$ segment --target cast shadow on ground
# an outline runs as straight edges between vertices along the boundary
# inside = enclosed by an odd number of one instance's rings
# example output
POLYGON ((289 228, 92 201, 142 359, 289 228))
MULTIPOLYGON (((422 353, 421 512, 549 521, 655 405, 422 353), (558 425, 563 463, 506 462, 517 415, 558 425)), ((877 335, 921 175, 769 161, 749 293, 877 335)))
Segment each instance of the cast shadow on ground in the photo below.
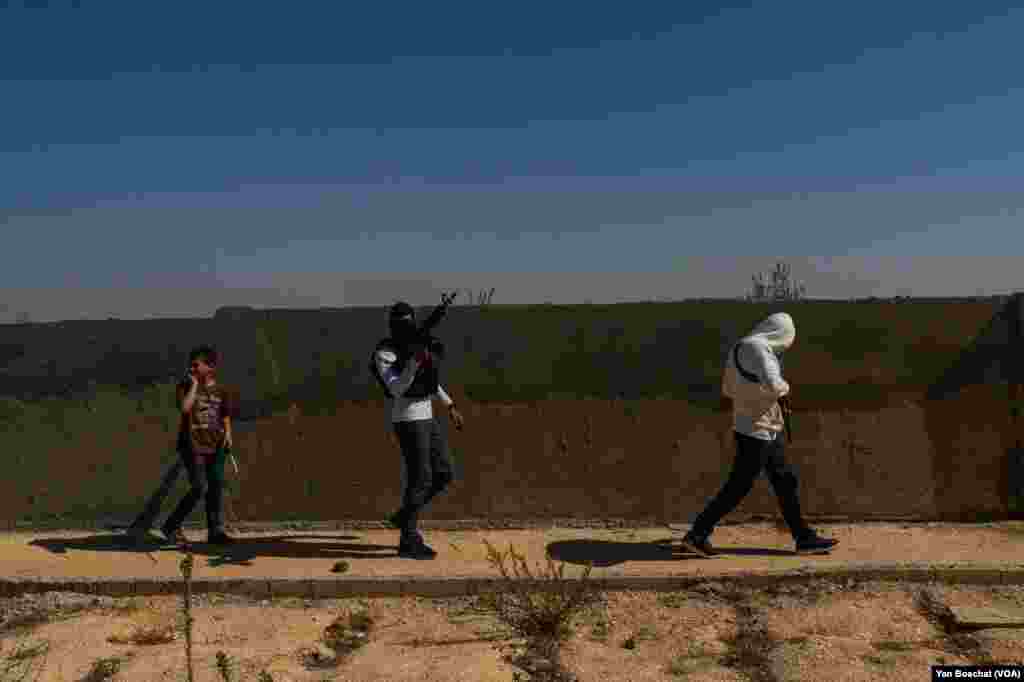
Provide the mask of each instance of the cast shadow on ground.
POLYGON ((171 548, 170 544, 161 537, 150 535, 146 540, 138 540, 126 534, 116 533, 70 538, 66 537, 42 538, 32 540, 29 545, 39 547, 56 554, 66 554, 69 550, 99 552, 126 552, 147 553, 171 548))
MULTIPOLYGON (((671 545, 668 540, 652 542, 623 542, 596 540, 566 540, 549 543, 546 550, 553 561, 582 565, 591 563, 596 567, 606 567, 632 561, 673 561, 697 559, 705 559, 684 549, 677 543, 671 545)), ((715 546, 715 554, 727 556, 794 556, 792 551, 769 548, 742 548, 715 546)))
POLYGON ((286 535, 288 536, 239 537, 230 545, 213 545, 205 543, 190 543, 193 555, 208 557, 208 564, 212 567, 227 565, 250 566, 255 558, 331 559, 392 559, 397 557, 398 546, 347 542, 338 542, 338 540, 358 540, 356 536, 346 536, 286 535), (322 540, 319 542, 302 542, 305 540, 322 540))
MULTIPOLYGON (((263 556, 326 558, 337 556, 349 556, 354 558, 379 556, 382 550, 396 550, 395 547, 364 544, 350 544, 344 541, 359 540, 358 536, 347 535, 339 536, 310 534, 306 535, 274 536, 248 539, 239 537, 236 545, 220 546, 192 542, 191 547, 194 554, 210 555, 219 554, 263 556), (326 540, 318 543, 288 542, 303 540, 326 540), (347 551, 351 554, 338 554, 347 551)), ((73 538, 63 537, 33 539, 29 544, 57 554, 66 554, 69 550, 93 552, 125 552, 148 553, 156 551, 178 551, 178 548, 157 534, 151 533, 141 540, 127 534, 113 533, 73 538)))

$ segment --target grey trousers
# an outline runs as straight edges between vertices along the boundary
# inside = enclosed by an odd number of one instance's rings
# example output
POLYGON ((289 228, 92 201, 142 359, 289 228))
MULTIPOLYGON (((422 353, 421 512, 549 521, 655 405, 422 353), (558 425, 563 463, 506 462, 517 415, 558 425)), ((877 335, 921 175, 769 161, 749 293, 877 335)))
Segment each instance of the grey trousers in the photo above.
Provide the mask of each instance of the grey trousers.
POLYGON ((445 437, 437 417, 432 419, 393 423, 393 427, 398 439, 405 466, 406 482, 403 498, 403 505, 400 511, 402 535, 406 537, 416 535, 419 514, 433 498, 445 490, 454 478, 452 465, 445 437))

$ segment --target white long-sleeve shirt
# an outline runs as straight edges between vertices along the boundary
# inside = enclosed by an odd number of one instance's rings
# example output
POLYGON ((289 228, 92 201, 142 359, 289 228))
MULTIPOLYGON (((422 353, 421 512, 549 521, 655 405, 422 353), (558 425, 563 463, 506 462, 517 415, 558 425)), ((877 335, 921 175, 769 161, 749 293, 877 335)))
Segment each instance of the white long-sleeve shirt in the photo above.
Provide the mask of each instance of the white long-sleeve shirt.
POLYGON ((386 349, 377 350, 374 357, 379 372, 392 396, 391 422, 428 420, 433 418, 432 401, 435 398, 440 400, 447 406, 454 402, 439 383, 435 394, 422 398, 407 398, 403 396, 413 383, 420 365, 415 357, 410 358, 402 372, 395 371, 394 364, 397 360, 396 352, 386 349))
POLYGON ((784 422, 781 408, 777 402, 780 397, 788 395, 790 388, 782 376, 780 365, 774 351, 788 348, 795 340, 795 328, 789 315, 782 313, 771 316, 757 326, 753 332, 738 343, 738 356, 740 364, 746 372, 757 376, 759 381, 755 383, 742 376, 736 366, 733 348, 729 353, 723 378, 722 390, 724 395, 732 399, 733 404, 734 430, 742 434, 765 440, 773 440, 784 430, 784 422))

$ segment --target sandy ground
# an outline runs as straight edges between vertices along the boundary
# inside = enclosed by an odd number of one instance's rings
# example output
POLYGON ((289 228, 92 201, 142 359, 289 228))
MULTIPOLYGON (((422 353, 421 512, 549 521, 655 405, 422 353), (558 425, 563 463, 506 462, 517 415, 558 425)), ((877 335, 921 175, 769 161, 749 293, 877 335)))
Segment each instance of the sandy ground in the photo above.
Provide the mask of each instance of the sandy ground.
MULTIPOLYGON (((793 543, 786 532, 770 524, 721 526, 711 538, 722 555, 706 560, 657 542, 674 537, 670 529, 585 530, 565 528, 513 531, 425 531, 424 536, 440 553, 435 561, 413 561, 397 558, 397 532, 379 530, 355 532, 293 532, 246 534, 231 548, 206 546, 204 532, 190 531, 196 562, 195 577, 315 578, 336 575, 330 571, 338 561, 347 561, 346 575, 355 577, 396 576, 494 577, 497 573, 487 559, 486 541, 505 551, 510 545, 533 561, 542 562, 547 554, 568 565, 570 573, 593 561, 596 576, 691 575, 701 573, 797 568, 803 566, 841 566, 851 562, 894 561, 965 562, 1000 562, 1024 567, 1024 524, 1015 521, 986 524, 843 524, 818 526, 821 533, 840 539, 840 544, 830 555, 802 557, 793 554, 793 543)), ((65 578, 179 578, 180 550, 168 545, 133 546, 118 532, 80 532, 8 533, 0 535, 0 575, 12 577, 65 578)))
MULTIPOLYGON (((1024 588, 977 588, 861 583, 840 587, 819 582, 770 590, 733 590, 712 582, 692 591, 675 593, 619 592, 604 595, 604 601, 578 614, 562 650, 562 665, 579 680, 765 680, 783 682, 802 680, 930 680, 929 665, 1024 661, 1024 635, 993 641, 974 641, 946 631, 923 605, 922 592, 940 604, 1024 604, 1024 588)), ((411 598, 316 601, 289 599, 263 602, 206 595, 193 598, 193 664, 198 682, 225 680, 217 668, 218 653, 225 654, 231 679, 260 681, 385 680, 513 680, 524 664, 513 656, 516 640, 485 603, 473 598, 434 600, 411 598), (335 622, 366 634, 363 645, 339 654, 325 644, 335 622)), ((95 680, 183 680, 186 660, 179 597, 113 599, 49 593, 0 601, 0 641, 3 663, 37 671, 40 682, 95 680), (116 663, 120 674, 108 678, 94 672, 103 661, 116 663)))

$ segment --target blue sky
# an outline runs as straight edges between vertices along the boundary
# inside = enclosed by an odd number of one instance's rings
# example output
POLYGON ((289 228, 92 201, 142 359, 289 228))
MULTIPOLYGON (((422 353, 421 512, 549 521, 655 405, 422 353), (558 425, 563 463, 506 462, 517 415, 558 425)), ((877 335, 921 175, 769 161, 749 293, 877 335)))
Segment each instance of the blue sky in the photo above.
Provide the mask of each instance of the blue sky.
POLYGON ((969 295, 1022 290, 1024 150, 1020 113, 1024 108, 1024 10, 997 3, 859 2, 518 3, 497 9, 484 3, 398 3, 353 9, 346 3, 82 2, 44 9, 13 1, 0 10, 0 222, 6 248, 0 252, 0 320, 23 310, 40 319, 206 314, 221 304, 286 305, 386 304, 396 297, 427 303, 446 288, 497 288, 494 302, 647 300, 742 294, 752 273, 785 258, 814 296, 969 295))

